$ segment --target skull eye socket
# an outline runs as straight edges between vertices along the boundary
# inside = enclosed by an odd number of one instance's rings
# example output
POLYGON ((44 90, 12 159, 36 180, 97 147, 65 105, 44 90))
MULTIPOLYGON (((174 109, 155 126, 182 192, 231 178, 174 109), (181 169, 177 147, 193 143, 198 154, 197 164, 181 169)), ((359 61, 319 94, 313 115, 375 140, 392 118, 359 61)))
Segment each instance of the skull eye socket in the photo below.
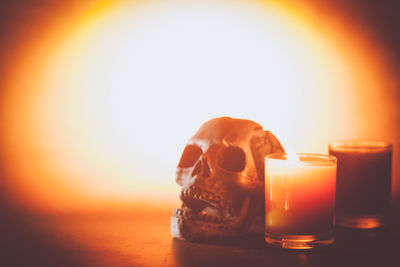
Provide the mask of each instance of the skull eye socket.
POLYGON ((222 154, 221 161, 220 160, 221 167, 229 171, 234 172, 238 172, 242 171, 245 167, 245 154, 241 148, 235 147, 231 146, 233 147, 229 147, 225 148, 222 154))
POLYGON ((200 147, 193 145, 187 145, 184 150, 182 154, 181 158, 178 165, 179 168, 185 168, 192 167, 197 161, 202 154, 202 151, 200 147))

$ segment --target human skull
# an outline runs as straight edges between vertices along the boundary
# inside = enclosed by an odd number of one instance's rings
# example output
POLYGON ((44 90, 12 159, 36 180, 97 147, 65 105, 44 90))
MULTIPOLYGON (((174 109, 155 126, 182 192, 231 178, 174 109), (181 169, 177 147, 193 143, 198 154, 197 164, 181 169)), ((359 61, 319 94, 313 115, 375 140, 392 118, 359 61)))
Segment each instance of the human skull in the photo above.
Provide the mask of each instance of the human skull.
POLYGON ((195 135, 187 142, 177 167, 176 174, 176 181, 181 187, 180 198, 182 202, 181 208, 174 210, 171 220, 171 232, 174 237, 194 241, 204 241, 214 238, 231 237, 248 231, 252 223, 258 222, 258 227, 264 229, 264 158, 267 154, 284 151, 276 137, 268 131, 264 131, 262 127, 253 121, 226 117, 212 119, 203 124, 195 135))

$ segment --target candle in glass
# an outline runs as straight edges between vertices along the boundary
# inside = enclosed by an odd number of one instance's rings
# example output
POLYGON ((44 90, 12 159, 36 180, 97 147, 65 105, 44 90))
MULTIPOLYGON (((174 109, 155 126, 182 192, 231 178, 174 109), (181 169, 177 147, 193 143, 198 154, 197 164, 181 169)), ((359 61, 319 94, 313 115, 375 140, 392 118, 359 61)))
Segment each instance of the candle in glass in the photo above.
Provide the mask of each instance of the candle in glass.
POLYGON ((291 159, 285 154, 281 153, 277 154, 271 154, 266 157, 265 166, 265 200, 266 216, 265 220, 266 228, 266 242, 271 245, 292 249, 307 249, 329 245, 334 242, 333 230, 334 224, 335 200, 336 174, 336 158, 332 156, 316 154, 311 154, 299 153, 297 158, 291 159))
POLYGON ((336 214, 337 214, 336 223, 341 226, 346 227, 367 229, 381 227, 387 224, 391 198, 391 178, 392 156, 392 144, 383 141, 363 140, 347 140, 345 141, 336 141, 329 144, 329 153, 338 158, 336 214))

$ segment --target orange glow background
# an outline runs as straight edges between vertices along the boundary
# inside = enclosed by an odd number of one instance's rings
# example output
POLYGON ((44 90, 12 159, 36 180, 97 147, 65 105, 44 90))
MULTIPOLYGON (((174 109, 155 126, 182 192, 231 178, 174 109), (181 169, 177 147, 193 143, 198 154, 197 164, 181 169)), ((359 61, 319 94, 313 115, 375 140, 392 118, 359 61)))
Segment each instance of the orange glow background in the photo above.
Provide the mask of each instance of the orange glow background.
POLYGON ((78 1, 51 7, 36 16, 34 23, 41 25, 31 32, 29 25, 20 25, 4 46, 2 60, 2 88, 0 102, 0 153, 4 192, 11 205, 27 210, 45 212, 63 212, 130 208, 134 206, 173 206, 178 200, 178 187, 174 181, 174 170, 186 141, 206 120, 219 116, 241 117, 256 121, 298 152, 328 153, 328 141, 351 138, 367 138, 387 140, 394 143, 393 196, 397 204, 400 192, 399 154, 400 138, 400 112, 399 82, 391 55, 376 39, 373 31, 362 27, 357 18, 345 13, 337 6, 311 1, 288 2, 274 1, 87 1, 83 4, 78 1))

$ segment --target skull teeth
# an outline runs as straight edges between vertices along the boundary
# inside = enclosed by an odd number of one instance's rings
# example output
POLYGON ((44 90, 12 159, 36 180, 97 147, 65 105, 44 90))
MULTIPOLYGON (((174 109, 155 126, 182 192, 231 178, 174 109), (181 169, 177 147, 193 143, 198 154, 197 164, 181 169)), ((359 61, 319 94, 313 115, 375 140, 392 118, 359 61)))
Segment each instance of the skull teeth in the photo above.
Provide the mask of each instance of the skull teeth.
POLYGON ((197 220, 201 221, 220 225, 223 224, 230 224, 237 216, 233 216, 235 212, 230 203, 226 202, 218 196, 213 193, 213 192, 202 190, 197 187, 192 186, 181 191, 180 198, 183 202, 182 207, 184 208, 174 210, 174 216, 192 220, 197 220))
POLYGON ((233 209, 232 209, 230 204, 224 201, 218 196, 211 192, 203 191, 202 191, 197 188, 192 188, 194 187, 190 188, 187 188, 181 191, 180 198, 183 202, 186 199, 192 199, 201 200, 206 202, 209 204, 218 208, 222 208, 228 211, 232 214, 233 214, 233 209))
POLYGON ((192 212, 189 210, 184 210, 175 208, 173 211, 173 216, 178 217, 184 217, 188 219, 196 220, 200 220, 206 222, 214 223, 219 224, 228 224, 233 221, 233 219, 220 217, 221 216, 216 216, 209 214, 208 215, 205 211, 196 214, 192 212))
POLYGON ((230 221, 221 217, 208 214, 204 212, 202 212, 197 216, 201 219, 205 221, 208 221, 216 223, 227 223, 230 221))
POLYGON ((175 208, 173 210, 173 216, 177 217, 178 216, 182 216, 183 214, 183 210, 175 208))

